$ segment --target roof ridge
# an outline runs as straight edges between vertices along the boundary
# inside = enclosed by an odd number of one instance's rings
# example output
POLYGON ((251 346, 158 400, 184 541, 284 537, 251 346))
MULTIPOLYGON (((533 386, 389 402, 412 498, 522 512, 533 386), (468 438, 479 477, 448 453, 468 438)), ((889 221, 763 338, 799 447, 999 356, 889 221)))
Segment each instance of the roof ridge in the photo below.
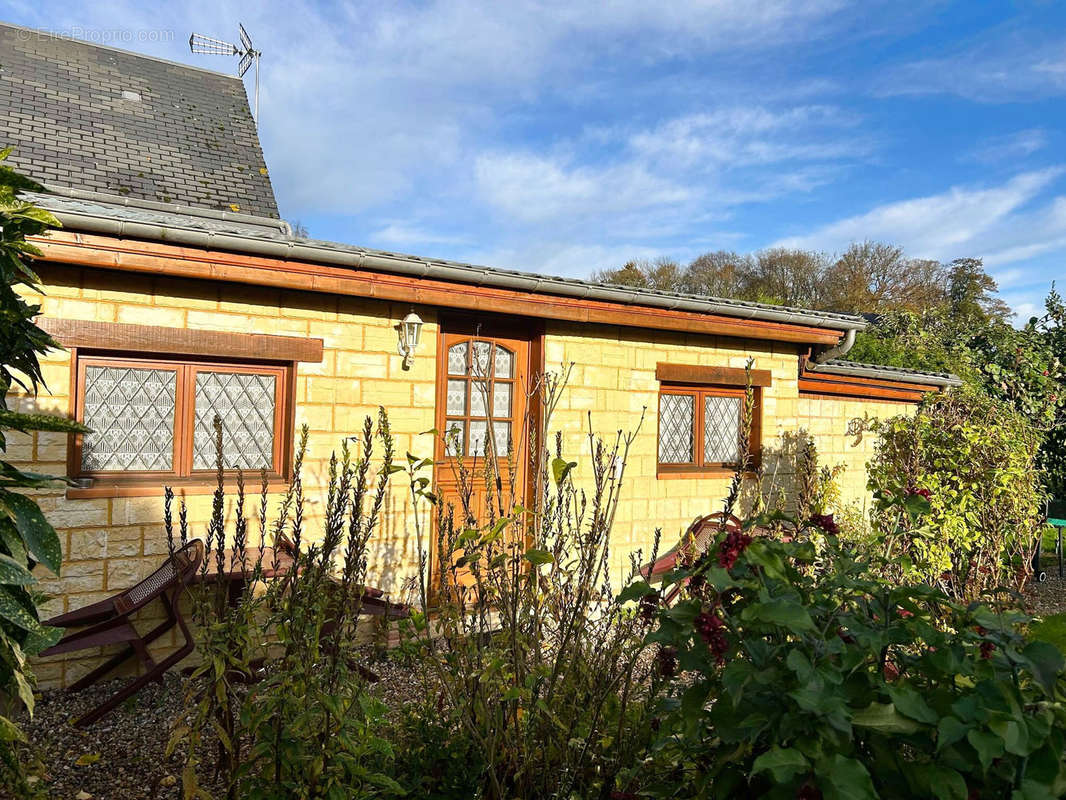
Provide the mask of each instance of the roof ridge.
POLYGON ((110 51, 133 57, 206 73, 219 77, 227 78, 243 82, 243 77, 215 70, 121 48, 114 46, 85 40, 60 31, 28 27, 0 20, 0 27, 36 34, 42 38, 50 38, 110 51))

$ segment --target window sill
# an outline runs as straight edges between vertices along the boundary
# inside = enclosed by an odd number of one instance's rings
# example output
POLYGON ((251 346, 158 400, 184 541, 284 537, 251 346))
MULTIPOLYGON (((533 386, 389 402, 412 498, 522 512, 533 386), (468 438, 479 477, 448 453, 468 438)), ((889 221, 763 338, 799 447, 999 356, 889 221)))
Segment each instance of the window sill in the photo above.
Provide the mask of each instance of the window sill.
MULTIPOLYGON (((732 467, 664 467, 660 465, 657 469, 656 479, 721 479, 731 477, 737 470, 732 467)), ((751 477, 755 475, 755 470, 748 470, 744 472, 745 477, 751 477)))
MULTIPOLYGON (((68 499, 83 499, 163 496, 165 487, 170 485, 176 497, 204 495, 212 495, 217 485, 215 481, 182 482, 178 481, 154 483, 110 483, 97 480, 91 487, 69 487, 64 495, 68 499)), ((257 475, 251 482, 246 475, 245 490, 246 496, 259 496, 261 485, 257 475)), ((269 494, 286 491, 290 483, 279 479, 269 479, 267 486, 269 494)), ((227 494, 236 495, 236 479, 227 477, 224 485, 227 494)))

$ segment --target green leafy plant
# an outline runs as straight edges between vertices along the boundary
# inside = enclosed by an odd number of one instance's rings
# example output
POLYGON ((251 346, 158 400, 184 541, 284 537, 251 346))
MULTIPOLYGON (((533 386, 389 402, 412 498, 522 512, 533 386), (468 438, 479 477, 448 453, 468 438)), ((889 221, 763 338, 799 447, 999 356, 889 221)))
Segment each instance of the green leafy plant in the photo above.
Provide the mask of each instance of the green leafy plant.
MULTIPOLYGON (((703 559, 672 576, 675 581, 688 580, 687 597, 672 608, 660 610, 658 627, 647 638, 659 647, 659 667, 666 675, 684 674, 664 708, 656 757, 656 783, 647 794, 659 797, 941 798, 959 800, 976 797, 1059 797, 1066 789, 1066 713, 1062 654, 1052 644, 1026 641, 1021 633, 1028 617, 978 604, 962 605, 935 588, 877 580, 879 566, 855 558, 829 535, 830 556, 819 570, 808 535, 812 527, 779 517, 749 519, 742 532, 722 533, 703 559), (787 528, 791 542, 759 535, 768 524, 787 528)), ((629 593, 649 596, 652 589, 639 584, 629 593)))
POLYGON ((914 570, 917 578, 931 584, 940 584, 954 596, 973 600, 1002 585, 1021 586, 1028 577, 1028 565, 1040 531, 1045 498, 1035 460, 1042 440, 1025 416, 1008 405, 977 393, 960 391, 933 397, 912 416, 903 415, 879 422, 874 428, 880 438, 868 468, 869 486, 876 499, 872 522, 887 555, 902 571, 914 570))
MULTIPOLYGON (((40 625, 37 607, 40 597, 34 590, 36 579, 31 572, 38 563, 58 576, 62 558, 59 538, 34 500, 17 490, 48 488, 63 479, 25 471, 0 458, 0 783, 24 795, 31 791, 20 759, 25 737, 5 711, 6 705, 22 706, 32 715, 34 705, 33 677, 26 660, 57 642, 62 631, 40 625)), ((9 431, 25 434, 33 431, 82 432, 87 429, 67 419, 35 413, 21 413, 8 407, 8 392, 16 384, 28 395, 35 395, 43 382, 38 356, 60 345, 33 322, 41 308, 26 301, 16 290, 20 286, 34 291, 40 283, 29 261, 41 252, 25 238, 40 235, 59 224, 50 213, 18 198, 22 190, 43 191, 42 187, 3 164, 12 149, 0 152, 0 452, 7 452, 9 431)))
MULTIPOLYGON (((387 417, 382 409, 375 424, 368 416, 354 457, 346 439, 331 459, 322 534, 308 541, 302 471, 309 433, 305 425, 297 445, 293 479, 282 499, 273 523, 268 525, 268 495, 265 475, 258 510, 258 546, 250 542, 243 477, 238 470, 231 547, 227 548, 221 422, 216 419, 217 482, 202 571, 205 579, 211 562, 218 573, 238 571, 246 576, 238 593, 221 581, 193 596, 200 662, 190 679, 186 714, 176 723, 168 749, 186 748, 182 780, 184 796, 210 798, 209 786, 220 787, 226 797, 259 800, 270 798, 373 798, 399 796, 403 790, 389 775, 391 744, 376 732, 383 726, 384 706, 367 692, 367 679, 356 660, 357 620, 365 590, 367 543, 377 528, 390 475, 396 471, 387 417), (378 470, 370 469, 375 440, 383 445, 378 470), (279 569, 282 550, 291 554, 292 567, 279 569), (214 741, 215 757, 207 760, 203 749, 214 741)), ((179 513, 180 539, 172 534, 169 492, 164 518, 173 547, 188 540, 184 504, 179 513)))

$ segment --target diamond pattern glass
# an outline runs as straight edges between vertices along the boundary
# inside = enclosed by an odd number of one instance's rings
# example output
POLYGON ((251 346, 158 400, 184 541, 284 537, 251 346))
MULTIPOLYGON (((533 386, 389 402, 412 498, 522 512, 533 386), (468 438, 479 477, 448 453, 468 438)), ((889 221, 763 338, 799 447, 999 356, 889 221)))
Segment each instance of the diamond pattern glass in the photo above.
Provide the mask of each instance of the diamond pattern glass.
POLYGON ((499 419, 511 418, 511 403, 512 385, 507 383, 497 382, 493 386, 493 416, 499 419))
POLYGON ((84 421, 93 431, 83 436, 82 468, 87 471, 168 471, 173 469, 173 451, 176 397, 176 372, 172 370, 97 366, 87 366, 85 373, 84 421))
POLYGON ((447 414, 454 415, 464 415, 466 412, 466 396, 467 382, 463 380, 449 379, 447 386, 447 401, 446 406, 447 414))
POLYGON ((513 361, 514 357, 511 352, 497 344, 495 347, 494 358, 494 373, 495 377, 508 379, 513 377, 513 361))
POLYGON ((704 396, 704 462, 709 463, 736 464, 740 459, 741 398, 737 397, 704 396))
POLYGON ((495 443, 495 455, 500 458, 506 457, 510 452, 511 448, 510 433, 511 427, 509 423, 505 422, 494 422, 493 427, 493 432, 495 443))
POLYGON ((467 445, 467 456, 484 456, 487 434, 487 420, 470 420, 469 438, 467 445))
POLYGON ((467 375, 467 348, 468 346, 466 342, 460 342, 450 347, 448 351, 448 372, 452 375, 467 375))
POLYGON ((489 391, 488 384, 484 381, 475 380, 470 383, 470 416, 475 417, 483 417, 488 416, 486 412, 488 391, 489 391))
POLYGON ((445 433, 446 455, 454 457, 462 450, 464 439, 464 434, 465 422, 461 420, 447 420, 446 424, 445 433))
POLYGON ((658 454, 660 463, 669 464, 678 464, 691 463, 693 459, 694 397, 690 395, 682 395, 662 394, 660 398, 660 412, 658 454))
POLYGON ((479 377, 486 377, 489 375, 490 363, 490 356, 492 345, 490 342, 478 341, 473 342, 473 356, 471 368, 472 374, 479 377))
POLYGON ((269 469, 273 467, 274 428, 276 393, 276 377, 270 374, 202 371, 197 373, 195 389, 195 423, 193 441, 193 470, 215 469, 216 465, 214 419, 217 414, 222 420, 222 438, 223 464, 226 469, 269 469))

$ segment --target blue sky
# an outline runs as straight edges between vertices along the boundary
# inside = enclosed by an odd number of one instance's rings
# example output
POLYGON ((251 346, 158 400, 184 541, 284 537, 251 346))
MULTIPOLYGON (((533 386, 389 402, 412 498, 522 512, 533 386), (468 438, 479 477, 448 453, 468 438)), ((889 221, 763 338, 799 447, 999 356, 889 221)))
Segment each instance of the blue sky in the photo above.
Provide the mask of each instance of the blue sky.
POLYGON ((222 58, 191 55, 186 42, 192 30, 231 39, 242 20, 263 52, 261 138, 283 216, 303 222, 314 236, 392 250, 577 277, 639 257, 668 256, 684 260, 710 249, 751 250, 782 243, 838 252, 853 240, 874 239, 901 244, 914 257, 981 256, 1020 315, 1037 310, 1052 280, 1066 277, 1066 2, 846 2, 842 0, 665 0, 452 2, 171 2, 150 10, 131 0, 94 2, 3 2, 2 19, 221 70, 234 67, 222 58))

